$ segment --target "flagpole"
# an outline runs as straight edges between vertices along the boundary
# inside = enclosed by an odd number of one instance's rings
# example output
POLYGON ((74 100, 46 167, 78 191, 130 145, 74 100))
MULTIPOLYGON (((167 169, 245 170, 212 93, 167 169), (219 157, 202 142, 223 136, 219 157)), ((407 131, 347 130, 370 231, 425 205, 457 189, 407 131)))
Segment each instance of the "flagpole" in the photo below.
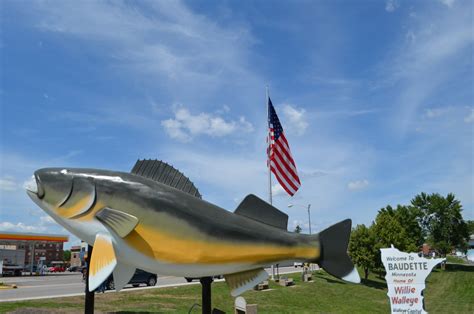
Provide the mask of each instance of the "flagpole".
MULTIPOLYGON (((269 154, 271 153, 270 151, 271 141, 270 132, 268 127, 267 140, 267 145, 268 143, 267 149, 267 158, 268 168, 268 184, 269 198, 269 202, 272 206, 272 182, 271 177, 270 156, 269 154)), ((269 118, 270 116, 269 109, 269 89, 267 84, 266 89, 266 97, 267 117, 267 124, 269 128, 269 118)))
MULTIPOLYGON (((270 116, 269 107, 269 89, 267 84, 266 89, 266 98, 267 120, 267 155, 268 177, 268 182, 269 200, 269 204, 273 205, 272 204, 272 182, 271 177, 270 154, 271 138, 270 134, 269 123, 270 116)), ((272 263, 271 268, 271 280, 274 280, 274 266, 272 263)))

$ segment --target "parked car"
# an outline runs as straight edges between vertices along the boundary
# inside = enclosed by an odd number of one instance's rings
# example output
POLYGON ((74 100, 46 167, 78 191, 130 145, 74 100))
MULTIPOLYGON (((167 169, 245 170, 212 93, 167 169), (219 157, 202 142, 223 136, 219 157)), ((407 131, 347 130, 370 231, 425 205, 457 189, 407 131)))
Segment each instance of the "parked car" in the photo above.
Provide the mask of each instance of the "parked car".
POLYGON ((22 268, 24 267, 14 264, 8 263, 4 263, 2 269, 1 268, 2 273, 0 275, 5 276, 21 276, 22 274, 22 268))
MULTIPOLYGON (((145 284, 148 286, 155 286, 157 282, 157 275, 155 274, 150 273, 140 269, 136 269, 135 273, 131 279, 128 284, 132 284, 133 287, 137 287, 141 284, 145 284)), ((112 275, 107 279, 106 284, 106 289, 111 290, 115 289, 114 281, 113 279, 113 275, 112 275)))
POLYGON ((81 271, 81 267, 79 266, 71 266, 67 268, 67 271, 72 272, 77 272, 81 271))
POLYGON ((293 266, 296 268, 299 267, 303 267, 304 266, 303 262, 294 262, 293 266))
POLYGON ((53 267, 49 267, 48 270, 50 272, 63 272, 65 271, 64 267, 60 266, 51 266, 53 267))

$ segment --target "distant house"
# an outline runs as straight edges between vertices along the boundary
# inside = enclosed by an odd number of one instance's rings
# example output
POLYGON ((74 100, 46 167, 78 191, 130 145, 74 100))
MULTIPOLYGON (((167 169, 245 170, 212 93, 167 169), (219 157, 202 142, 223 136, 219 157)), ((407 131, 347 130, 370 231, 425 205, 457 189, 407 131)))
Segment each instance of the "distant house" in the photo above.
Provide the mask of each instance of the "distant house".
POLYGON ((425 243, 422 246, 421 250, 424 256, 428 256, 430 254, 431 250, 431 248, 429 244, 425 243))
POLYGON ((82 266, 82 263, 80 255, 81 250, 81 246, 79 245, 77 246, 72 246, 71 249, 71 254, 70 265, 73 266, 82 266))

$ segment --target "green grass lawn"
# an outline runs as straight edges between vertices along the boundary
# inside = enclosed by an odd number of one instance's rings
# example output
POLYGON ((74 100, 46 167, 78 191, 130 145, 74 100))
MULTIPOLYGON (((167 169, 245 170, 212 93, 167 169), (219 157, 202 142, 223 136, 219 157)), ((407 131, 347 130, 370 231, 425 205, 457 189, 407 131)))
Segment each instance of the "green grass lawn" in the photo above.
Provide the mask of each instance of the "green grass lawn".
POLYGON ((446 262, 451 263, 464 264, 468 264, 467 260, 456 256, 452 256, 448 255, 447 257, 446 255, 446 262))
MULTIPOLYGON (((313 282, 306 283, 302 282, 298 274, 291 275, 297 284, 293 287, 281 287, 271 282, 269 291, 249 291, 243 294, 248 303, 257 303, 259 313, 389 313, 390 310, 385 281, 372 275, 368 280, 359 285, 345 283, 321 271, 315 273, 313 282)), ((97 294, 95 300, 96 313, 111 312, 125 313, 129 312, 160 313, 172 312, 187 313, 194 303, 200 303, 200 285, 153 289, 122 293, 97 294)), ((474 267, 465 266, 456 270, 434 271, 428 278, 425 293, 425 299, 426 308, 429 313, 474 313, 474 267)), ((0 303, 0 312, 35 313, 55 313, 83 312, 83 297, 70 297, 64 298, 4 303, 0 303)), ((213 283, 213 306, 223 310, 228 313, 233 313, 233 300, 225 283, 213 283)), ((201 309, 197 307, 192 313, 200 313, 201 309)))

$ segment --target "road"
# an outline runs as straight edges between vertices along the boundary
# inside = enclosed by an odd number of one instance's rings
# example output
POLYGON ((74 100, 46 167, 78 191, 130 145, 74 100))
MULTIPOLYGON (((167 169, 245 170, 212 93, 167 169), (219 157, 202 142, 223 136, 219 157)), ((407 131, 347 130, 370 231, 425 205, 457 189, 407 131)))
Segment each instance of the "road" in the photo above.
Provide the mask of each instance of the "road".
MULTIPOLYGON (((0 289, 0 302, 50 298, 84 295, 85 284, 82 281, 82 275, 79 273, 67 273, 49 274, 45 276, 40 276, 8 277, 0 278, 1 281, 8 285, 13 284, 17 285, 18 289, 0 289)), ((158 276, 158 281, 156 286, 152 287, 144 287, 134 288, 129 285, 122 291, 125 292, 134 291, 138 289, 155 289, 160 287, 177 286, 182 285, 199 284, 198 280, 189 283, 182 277, 162 276, 158 276)), ((301 268, 287 267, 280 267, 280 274, 296 272, 301 272, 301 268)), ((268 273, 272 273, 270 269, 266 269, 268 273)))

